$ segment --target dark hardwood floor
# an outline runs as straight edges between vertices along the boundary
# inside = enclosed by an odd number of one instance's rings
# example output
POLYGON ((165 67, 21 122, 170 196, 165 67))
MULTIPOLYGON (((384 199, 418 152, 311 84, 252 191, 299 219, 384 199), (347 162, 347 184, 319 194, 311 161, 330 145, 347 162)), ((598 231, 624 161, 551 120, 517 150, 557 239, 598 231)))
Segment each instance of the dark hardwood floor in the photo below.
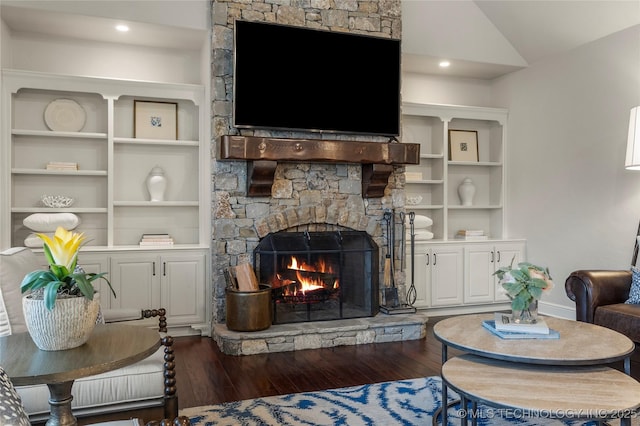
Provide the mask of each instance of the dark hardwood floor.
MULTIPOLYGON (((184 408, 266 396, 327 389, 388 381, 439 375, 441 360, 441 345, 433 335, 433 325, 445 317, 429 318, 427 325, 427 338, 419 340, 378 344, 372 344, 244 356, 231 356, 221 353, 214 341, 207 337, 176 337, 174 347, 176 358, 176 376, 180 407, 184 408)), ((79 424, 84 425, 117 418, 140 417, 146 421, 162 418, 162 411, 158 409, 136 411, 114 415, 79 419, 79 424)), ((460 352, 449 348, 449 356, 454 356, 460 352)), ((640 370, 632 361, 632 373, 640 370)), ((616 368, 622 368, 621 362, 616 368)))

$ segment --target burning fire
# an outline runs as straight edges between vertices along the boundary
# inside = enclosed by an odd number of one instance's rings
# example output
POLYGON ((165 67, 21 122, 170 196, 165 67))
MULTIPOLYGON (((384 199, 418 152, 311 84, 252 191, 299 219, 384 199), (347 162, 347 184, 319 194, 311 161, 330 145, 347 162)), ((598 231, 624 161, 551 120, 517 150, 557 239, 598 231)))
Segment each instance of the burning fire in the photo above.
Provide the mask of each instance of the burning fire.
POLYGON ((286 295, 300 294, 304 295, 308 292, 324 289, 335 289, 339 288, 339 279, 330 276, 335 273, 333 269, 324 259, 319 259, 314 265, 310 265, 303 261, 299 260, 293 255, 289 264, 287 267, 289 270, 296 271, 296 280, 291 280, 283 278, 279 273, 277 277, 285 286, 296 283, 298 284, 294 290, 285 290, 286 295), (326 279, 328 277, 334 280, 332 284, 328 284, 326 279))
POLYGON ((286 267, 289 269, 300 271, 316 272, 325 273, 334 273, 332 266, 327 265, 325 259, 319 259, 315 266, 313 265, 309 265, 303 261, 299 262, 295 256, 292 256, 290 264, 286 267), (300 263, 300 265, 297 264, 300 263))

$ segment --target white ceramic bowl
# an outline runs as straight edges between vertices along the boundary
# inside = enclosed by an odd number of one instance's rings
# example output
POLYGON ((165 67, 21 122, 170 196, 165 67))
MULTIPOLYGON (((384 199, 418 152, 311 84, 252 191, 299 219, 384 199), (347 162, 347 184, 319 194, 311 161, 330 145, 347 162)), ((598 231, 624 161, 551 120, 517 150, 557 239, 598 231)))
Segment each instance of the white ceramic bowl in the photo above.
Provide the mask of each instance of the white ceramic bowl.
POLYGON ((419 195, 414 195, 416 196, 407 196, 406 199, 406 204, 409 205, 418 205, 422 201, 423 197, 419 195))
POLYGON ((43 195, 41 198, 42 203, 47 207, 56 208, 63 208, 71 206, 75 200, 71 197, 60 195, 43 195))

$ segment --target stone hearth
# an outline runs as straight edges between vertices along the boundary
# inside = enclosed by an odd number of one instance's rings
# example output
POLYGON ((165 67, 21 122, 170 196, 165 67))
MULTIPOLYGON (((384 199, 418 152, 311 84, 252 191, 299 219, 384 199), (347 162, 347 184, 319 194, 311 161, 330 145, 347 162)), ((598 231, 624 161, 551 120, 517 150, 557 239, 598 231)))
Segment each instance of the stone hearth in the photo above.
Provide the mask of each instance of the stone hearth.
POLYGON ((225 324, 215 324, 213 336, 222 352, 229 355, 251 355, 256 354, 332 347, 339 346, 415 340, 426 337, 426 325, 428 318, 426 314, 418 312, 414 314, 403 314, 391 315, 379 314, 374 317, 328 321, 298 323, 275 325, 266 330, 254 332, 240 332, 230 331, 225 324))

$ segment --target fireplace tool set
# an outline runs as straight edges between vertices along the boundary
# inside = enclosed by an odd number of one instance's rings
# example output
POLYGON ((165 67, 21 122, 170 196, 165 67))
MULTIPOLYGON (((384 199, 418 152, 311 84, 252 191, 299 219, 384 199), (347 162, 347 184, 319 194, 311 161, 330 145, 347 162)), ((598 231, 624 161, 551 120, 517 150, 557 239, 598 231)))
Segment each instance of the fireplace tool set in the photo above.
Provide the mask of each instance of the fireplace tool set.
MULTIPOLYGON (((414 281, 414 240, 413 219, 415 215, 414 211, 409 213, 411 230, 412 281, 407 296, 407 303, 400 303, 394 274, 395 268, 394 259, 395 261, 395 218, 396 214, 395 209, 385 211, 383 215, 383 219, 386 223, 387 229, 387 247, 385 256, 384 271, 384 279, 383 302, 380 307, 380 311, 387 314, 415 313, 416 309, 412 306, 416 299, 414 281)), ((401 260, 401 270, 404 270, 406 253, 406 220, 405 213, 401 211, 400 216, 402 224, 402 235, 400 248, 401 260)))

